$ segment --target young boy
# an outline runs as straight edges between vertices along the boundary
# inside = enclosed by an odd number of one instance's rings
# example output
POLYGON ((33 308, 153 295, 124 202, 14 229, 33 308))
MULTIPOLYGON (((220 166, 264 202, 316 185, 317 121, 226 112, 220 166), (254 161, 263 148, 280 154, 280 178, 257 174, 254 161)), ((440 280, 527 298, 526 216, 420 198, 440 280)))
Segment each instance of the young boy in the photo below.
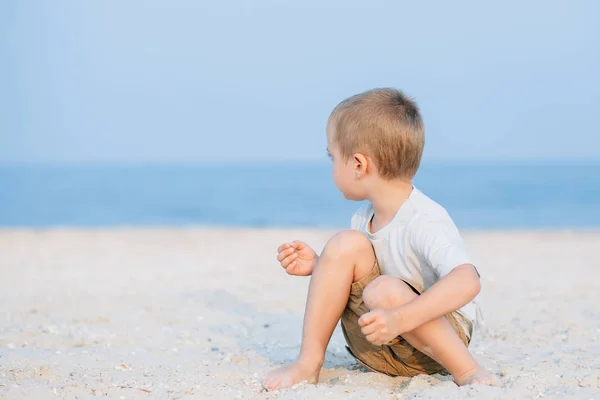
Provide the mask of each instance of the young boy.
POLYGON ((395 89, 374 89, 346 99, 333 110, 327 125, 328 152, 333 162, 333 180, 346 199, 369 202, 352 216, 352 230, 338 233, 329 240, 320 257, 305 243, 297 241, 279 246, 277 259, 290 275, 312 275, 309 288, 300 354, 295 362, 271 372, 262 383, 269 390, 282 389, 303 381, 317 383, 328 343, 339 318, 349 351, 365 368, 393 376, 414 376, 420 374, 451 373, 459 386, 476 383, 496 385, 496 379, 477 364, 468 350, 476 319, 476 306, 473 301, 480 290, 479 274, 471 262, 457 228, 445 210, 414 187, 411 181, 419 167, 424 144, 424 127, 416 104, 395 89))

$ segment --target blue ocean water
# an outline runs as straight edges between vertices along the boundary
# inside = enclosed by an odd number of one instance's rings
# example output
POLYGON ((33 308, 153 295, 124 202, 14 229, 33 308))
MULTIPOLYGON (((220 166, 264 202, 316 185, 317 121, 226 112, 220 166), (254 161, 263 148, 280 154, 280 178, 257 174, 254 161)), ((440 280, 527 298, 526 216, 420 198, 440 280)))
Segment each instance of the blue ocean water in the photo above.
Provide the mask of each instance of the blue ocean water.
MULTIPOLYGON (((272 164, 267 165, 187 166, 143 166, 133 167, 99 166, 44 167, 36 166, 0 166, 0 226, 9 227, 194 225, 268 227, 348 227, 351 215, 360 204, 345 200, 333 185, 329 165, 272 164)), ((578 165, 490 165, 482 164, 448 165, 424 165, 415 179, 415 185, 446 208, 460 228, 600 228, 600 164, 578 165)))

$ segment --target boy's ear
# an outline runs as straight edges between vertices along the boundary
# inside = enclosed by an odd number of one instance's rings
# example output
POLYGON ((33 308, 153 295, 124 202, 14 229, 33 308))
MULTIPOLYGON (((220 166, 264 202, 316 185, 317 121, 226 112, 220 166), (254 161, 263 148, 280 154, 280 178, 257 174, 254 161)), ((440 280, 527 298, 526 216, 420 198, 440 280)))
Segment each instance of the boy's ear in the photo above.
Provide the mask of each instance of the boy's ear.
POLYGON ((355 175, 356 173, 358 178, 362 177, 367 171, 368 165, 368 161, 366 157, 362 154, 360 153, 355 153, 353 157, 354 159, 355 167, 354 165, 355 175))

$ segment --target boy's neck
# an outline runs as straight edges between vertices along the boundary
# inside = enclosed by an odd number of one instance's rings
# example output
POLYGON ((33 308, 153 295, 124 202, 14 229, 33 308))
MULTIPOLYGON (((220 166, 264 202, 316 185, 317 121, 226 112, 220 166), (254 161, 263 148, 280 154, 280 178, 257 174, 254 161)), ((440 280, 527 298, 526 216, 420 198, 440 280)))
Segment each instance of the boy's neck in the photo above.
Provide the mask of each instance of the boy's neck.
POLYGON ((395 180, 393 181, 383 181, 374 192, 374 194, 367 199, 372 203, 374 211, 373 227, 379 229, 391 222, 401 207, 409 197, 413 190, 413 185, 411 180, 395 180))

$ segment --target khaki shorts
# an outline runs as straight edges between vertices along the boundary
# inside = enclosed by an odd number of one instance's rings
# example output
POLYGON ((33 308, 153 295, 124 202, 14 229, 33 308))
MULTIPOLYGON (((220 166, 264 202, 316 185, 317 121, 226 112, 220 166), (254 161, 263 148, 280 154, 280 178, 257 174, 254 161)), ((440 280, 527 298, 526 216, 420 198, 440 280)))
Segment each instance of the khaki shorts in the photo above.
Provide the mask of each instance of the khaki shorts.
MULTIPOLYGON (((361 316, 369 311, 362 298, 364 288, 376 278, 381 275, 379 267, 377 263, 371 272, 361 280, 352 284, 349 300, 341 318, 341 326, 348 346, 346 347, 359 364, 373 371, 382 373, 392 376, 403 376, 410 377, 422 374, 432 374, 437 373, 448 374, 445 368, 429 357, 415 348, 399 335, 388 344, 380 346, 370 343, 362 333, 358 321, 361 316)), ((471 322, 456 311, 445 316, 465 345, 469 345, 470 339, 467 333, 472 331, 471 322)), ((422 288, 402 279, 406 283, 418 294, 423 292, 422 288)))

